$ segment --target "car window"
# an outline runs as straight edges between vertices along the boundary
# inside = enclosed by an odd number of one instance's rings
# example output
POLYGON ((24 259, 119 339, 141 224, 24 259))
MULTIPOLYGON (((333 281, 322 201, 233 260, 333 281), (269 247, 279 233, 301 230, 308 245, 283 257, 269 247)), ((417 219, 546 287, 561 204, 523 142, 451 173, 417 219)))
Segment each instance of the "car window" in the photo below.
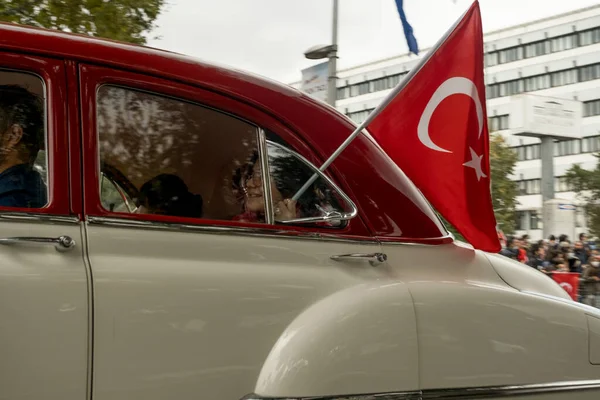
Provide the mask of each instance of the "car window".
POLYGON ((351 212, 351 206, 344 201, 340 193, 320 176, 294 201, 294 197, 305 184, 315 174, 316 168, 294 152, 279 143, 268 141, 269 166, 271 179, 273 205, 275 221, 281 222, 304 219, 316 219, 327 217, 328 221, 316 221, 312 224, 323 227, 340 227, 344 225, 344 221, 334 218, 351 212))
POLYGON ((109 178, 104 174, 102 174, 101 183, 101 199, 104 208, 114 212, 126 212, 131 213, 136 211, 136 207, 130 195, 114 181, 109 178))
POLYGON ((0 70, 0 206, 20 208, 43 208, 47 203, 48 195, 47 168, 48 162, 46 152, 45 94, 43 81, 35 75, 28 73, 0 70))
MULTIPOLYGON (((247 211, 244 190, 246 185, 240 185, 240 179, 246 170, 258 160, 257 142, 258 130, 254 125, 222 112, 187 101, 121 87, 106 85, 97 90, 97 125, 99 144, 101 179, 101 203, 106 210, 116 212, 166 215, 170 216, 222 220, 242 220, 247 211), (133 212, 125 205, 131 200, 133 212)), ((258 211, 254 217, 257 222, 264 222, 264 216, 258 211)), ((257 197, 252 197, 256 210, 257 197)))

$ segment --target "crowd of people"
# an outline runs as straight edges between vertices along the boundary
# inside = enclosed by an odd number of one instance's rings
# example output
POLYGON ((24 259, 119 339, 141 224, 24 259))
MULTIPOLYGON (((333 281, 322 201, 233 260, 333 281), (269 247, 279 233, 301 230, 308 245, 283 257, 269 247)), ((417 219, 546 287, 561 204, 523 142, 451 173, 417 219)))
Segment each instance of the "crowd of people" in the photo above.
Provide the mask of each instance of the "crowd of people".
POLYGON ((560 235, 557 239, 553 234, 546 239, 531 243, 528 234, 521 237, 508 237, 500 253, 505 256, 518 261, 549 275, 556 273, 580 273, 580 289, 579 300, 590 305, 596 306, 596 296, 600 295, 600 248, 586 234, 581 233, 577 241, 572 242, 567 235, 560 235))

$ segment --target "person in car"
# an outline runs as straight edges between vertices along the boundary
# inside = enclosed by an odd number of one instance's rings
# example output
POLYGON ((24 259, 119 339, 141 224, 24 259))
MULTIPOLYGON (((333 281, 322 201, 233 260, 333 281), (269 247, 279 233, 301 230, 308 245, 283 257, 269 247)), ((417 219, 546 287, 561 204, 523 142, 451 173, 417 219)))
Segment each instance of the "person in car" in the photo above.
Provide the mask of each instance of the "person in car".
POLYGON ((137 213, 164 215, 197 218, 201 218, 203 213, 203 202, 202 197, 191 193, 182 179, 175 175, 171 174, 160 174, 142 185, 137 203, 138 206, 137 213))
MULTIPOLYGON (((252 156, 248 164, 237 170, 233 179, 234 185, 234 192, 238 193, 238 197, 242 203, 242 212, 233 218, 234 221, 247 222, 265 222, 264 214, 265 210, 265 203, 262 176, 262 170, 257 151, 252 156)), ((271 189, 274 207, 274 215, 276 221, 290 220, 296 218, 298 214, 296 201, 288 198, 284 199, 273 180, 271 182, 271 189)))
POLYGON ((0 206, 24 208, 43 208, 47 202, 47 189, 40 174, 33 167, 44 138, 44 121, 43 106, 41 100, 34 94, 22 87, 14 85, 0 85, 0 206))

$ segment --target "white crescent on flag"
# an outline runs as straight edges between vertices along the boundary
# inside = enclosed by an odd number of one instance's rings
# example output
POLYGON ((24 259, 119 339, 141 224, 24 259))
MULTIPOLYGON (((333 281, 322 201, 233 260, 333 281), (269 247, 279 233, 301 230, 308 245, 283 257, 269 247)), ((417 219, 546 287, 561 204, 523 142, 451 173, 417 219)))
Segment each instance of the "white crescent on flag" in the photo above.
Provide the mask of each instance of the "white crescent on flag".
POLYGON ((434 93, 429 101, 422 114, 418 126, 418 138, 425 146, 435 151, 451 153, 451 151, 441 148, 433 142, 429 134, 429 124, 434 112, 441 102, 451 95, 460 94, 468 95, 474 100, 477 114, 479 130, 478 138, 480 137, 483 129, 483 108, 478 94, 476 85, 469 78, 459 77, 454 77, 448 79, 441 84, 434 93))

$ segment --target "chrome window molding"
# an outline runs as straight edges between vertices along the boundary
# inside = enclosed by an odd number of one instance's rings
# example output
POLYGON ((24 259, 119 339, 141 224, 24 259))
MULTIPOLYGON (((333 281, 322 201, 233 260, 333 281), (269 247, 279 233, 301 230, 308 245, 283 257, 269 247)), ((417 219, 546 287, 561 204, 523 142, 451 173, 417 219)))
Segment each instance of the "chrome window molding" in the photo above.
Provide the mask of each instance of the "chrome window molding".
MULTIPOLYGON (((128 228, 141 228, 177 232, 191 232, 265 237, 272 238, 315 240, 345 243, 377 244, 384 246, 394 245, 411 246, 439 246, 440 244, 434 243, 430 244, 426 243, 394 242, 382 242, 373 237, 356 238, 340 237, 334 233, 324 232, 303 232, 273 229, 273 225, 262 228, 255 228, 236 226, 183 224, 179 223, 161 222, 141 220, 134 220, 125 218, 88 216, 87 220, 89 224, 94 225, 128 228)), ((432 241, 449 238, 449 236, 444 236, 439 238, 427 239, 432 241)))
POLYGON ((46 223, 69 224, 77 224, 81 221, 77 216, 65 216, 36 213, 10 212, 0 212, 0 221, 17 222, 27 222, 46 223))
POLYGON ((278 143, 267 140, 266 143, 283 151, 286 152, 299 160, 311 169, 316 174, 321 178, 332 188, 338 193, 350 208, 350 212, 340 213, 339 217, 332 218, 324 217, 304 218, 300 218, 287 221, 278 221, 281 223, 305 223, 320 222, 334 220, 346 221, 352 219, 358 215, 358 209, 354 202, 326 175, 304 157, 298 153, 278 143))
POLYGON ((600 380, 582 380, 580 381, 573 381, 538 384, 516 385, 447 389, 431 389, 419 391, 375 394, 347 395, 316 397, 303 397, 275 398, 263 397, 256 395, 248 395, 241 400, 477 400, 506 398, 538 395, 545 394, 570 393, 595 390, 599 391, 598 396, 600 396, 600 380))
POLYGON ((274 208, 271 185, 271 173, 270 169, 267 142, 265 133, 263 129, 259 127, 258 132, 258 143, 259 157, 261 164, 262 173, 263 195, 265 206, 265 222, 270 225, 274 225, 274 208))
POLYGON ((216 225, 196 225, 125 219, 110 217, 98 217, 88 216, 87 221, 90 225, 94 225, 127 228, 139 228, 177 232, 194 232, 212 234, 234 235, 286 239, 318 240, 323 241, 349 243, 372 244, 379 245, 379 242, 373 238, 347 238, 337 237, 319 232, 303 232, 273 229, 272 226, 263 228, 258 228, 216 225))
POLYGON ((380 242, 382 246, 438 246, 442 244, 436 242, 441 240, 452 239, 453 243, 455 241, 453 235, 445 235, 443 236, 433 238, 429 238, 415 239, 421 241, 418 243, 412 242, 406 241, 408 242, 398 241, 387 241, 381 240, 380 242))

